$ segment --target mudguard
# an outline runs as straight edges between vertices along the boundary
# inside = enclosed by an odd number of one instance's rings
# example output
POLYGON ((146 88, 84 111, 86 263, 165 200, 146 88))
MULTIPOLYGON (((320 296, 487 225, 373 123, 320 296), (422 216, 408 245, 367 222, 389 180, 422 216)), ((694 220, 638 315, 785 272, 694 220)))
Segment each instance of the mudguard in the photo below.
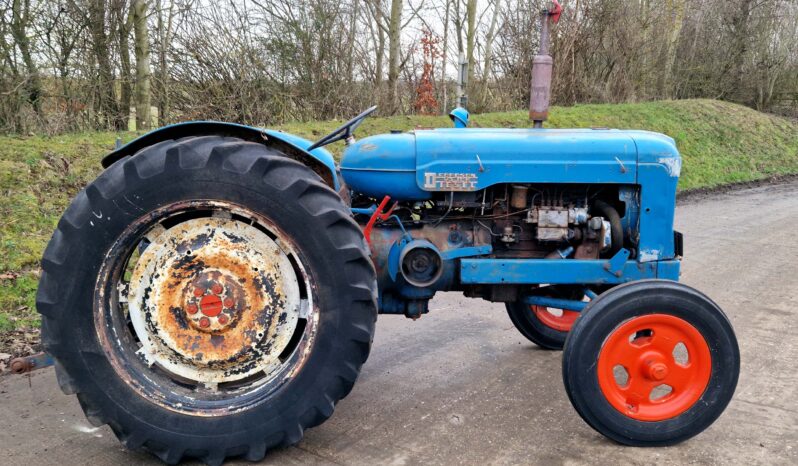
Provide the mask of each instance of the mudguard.
POLYGON ((213 121, 195 121, 176 124, 158 128, 139 137, 110 153, 102 159, 102 165, 105 169, 124 157, 135 155, 139 150, 165 140, 194 136, 213 135, 234 137, 253 142, 257 142, 276 149, 311 168, 329 185, 337 192, 340 188, 334 158, 330 152, 323 148, 318 148, 311 151, 306 150, 313 143, 298 136, 273 130, 267 130, 239 124, 213 121))

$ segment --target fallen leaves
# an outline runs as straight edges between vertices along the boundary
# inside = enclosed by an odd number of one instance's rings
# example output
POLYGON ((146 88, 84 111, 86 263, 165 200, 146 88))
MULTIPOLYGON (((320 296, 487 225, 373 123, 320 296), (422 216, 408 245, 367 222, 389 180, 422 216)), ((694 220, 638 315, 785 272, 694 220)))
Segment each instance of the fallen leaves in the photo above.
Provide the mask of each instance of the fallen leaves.
POLYGON ((10 331, 0 334, 0 373, 6 370, 11 359, 18 357, 31 355, 41 351, 40 334, 40 329, 28 328, 26 329, 10 331))
POLYGON ((19 277, 20 274, 16 272, 11 271, 7 271, 9 272, 0 273, 0 280, 14 280, 19 277))

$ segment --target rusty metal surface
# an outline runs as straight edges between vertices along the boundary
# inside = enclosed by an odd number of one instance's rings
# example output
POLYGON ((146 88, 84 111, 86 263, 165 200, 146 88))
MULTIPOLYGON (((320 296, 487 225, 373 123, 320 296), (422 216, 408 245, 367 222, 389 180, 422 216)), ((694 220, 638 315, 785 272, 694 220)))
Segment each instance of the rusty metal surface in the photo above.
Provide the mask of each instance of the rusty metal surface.
POLYGON ((511 206, 516 209, 525 209, 527 206, 527 202, 528 186, 522 185, 513 185, 512 190, 511 206))
MULTIPOLYGON (((549 43, 550 41, 549 24, 551 12, 545 10, 541 12, 541 34, 539 44, 540 48, 538 53, 533 58, 533 62, 532 75, 530 87, 530 95, 529 118, 535 123, 535 127, 542 127, 543 121, 547 120, 548 116, 550 101, 553 60, 549 53, 549 43)), ((557 13, 557 20, 559 17, 559 13, 557 13)))
POLYGON ((53 359, 49 354, 42 352, 23 357, 19 357, 11 360, 9 366, 10 372, 16 374, 23 374, 53 365, 53 359))
POLYGON ((268 374, 280 367, 279 356, 288 344, 294 332, 301 311, 298 279, 290 261, 277 242, 262 231, 244 222, 227 218, 208 217, 189 220, 162 232, 156 229, 148 234, 151 242, 141 255, 131 275, 127 299, 130 319, 142 346, 138 353, 151 365, 156 364, 172 374, 213 387, 215 384, 239 380, 257 373, 268 374))
MULTIPOLYGON (((143 397, 167 409, 194 416, 211 417, 247 410, 263 402, 272 393, 301 371, 308 359, 316 339, 319 322, 319 311, 312 277, 304 266, 301 252, 290 237, 269 217, 228 201, 204 200, 191 200, 169 204, 149 212, 132 222, 108 251, 97 278, 94 312, 97 337, 112 367, 120 378, 143 397), (166 229, 173 230, 186 217, 201 219, 236 219, 262 233, 288 258, 299 281, 299 321, 285 350, 280 355, 277 347, 272 344, 266 355, 272 364, 264 368, 268 372, 255 372, 249 377, 242 377, 235 368, 226 367, 227 377, 222 370, 222 379, 233 382, 224 384, 214 381, 190 381, 171 372, 165 367, 147 361, 142 353, 138 334, 129 320, 130 277, 142 248, 142 238, 154 242, 166 229)), ((260 339, 249 351, 255 352, 269 343, 260 339)), ((161 353, 169 356, 170 347, 161 353)), ((291 312, 296 308, 285 307, 291 312)), ((199 364, 201 370, 208 371, 199 364)))
POLYGON ((533 66, 530 96, 530 106, 529 113, 530 119, 536 122, 540 122, 545 121, 548 117, 550 98, 553 61, 551 57, 547 55, 536 55, 533 60, 533 66))
MULTIPOLYGON (((483 227, 477 227, 473 224, 466 222, 445 222, 437 226, 426 224, 418 228, 408 225, 408 231, 413 238, 422 238, 435 246, 441 253, 469 245, 477 246, 491 244, 491 239, 489 231, 483 227)), ((375 227, 371 234, 371 245, 372 259, 376 268, 379 282, 383 284, 390 280, 388 276, 388 258, 391 247, 404 235, 400 229, 391 227, 375 227)))

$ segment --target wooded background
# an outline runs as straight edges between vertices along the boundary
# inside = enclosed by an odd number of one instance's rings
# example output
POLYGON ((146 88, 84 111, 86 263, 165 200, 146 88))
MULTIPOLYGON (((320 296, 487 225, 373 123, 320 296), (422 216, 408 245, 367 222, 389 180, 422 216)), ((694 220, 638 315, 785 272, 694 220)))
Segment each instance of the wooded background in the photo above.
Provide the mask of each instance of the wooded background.
MULTIPOLYGON (((380 114, 440 113, 455 105, 459 54, 467 58, 469 110, 479 112, 526 108, 532 59, 537 49, 540 10, 550 2, 533 0, 141 0, 0 0, 0 132, 53 134, 86 130, 126 130, 134 126, 139 130, 183 120, 214 119, 264 125, 289 121, 348 117, 373 104, 380 105, 380 114)), ((760 110, 798 115, 798 0, 565 0, 563 17, 554 30, 552 52, 555 59, 553 103, 617 102, 704 97, 740 102, 760 110)))

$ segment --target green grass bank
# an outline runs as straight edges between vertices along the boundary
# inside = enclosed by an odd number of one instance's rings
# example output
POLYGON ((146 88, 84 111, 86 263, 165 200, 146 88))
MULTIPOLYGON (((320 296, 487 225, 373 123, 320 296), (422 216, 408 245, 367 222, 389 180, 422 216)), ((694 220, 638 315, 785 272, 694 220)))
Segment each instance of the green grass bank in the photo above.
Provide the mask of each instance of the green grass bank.
MULTIPOLYGON (((39 323, 34 304, 34 297, 38 279, 38 261, 58 219, 74 195, 100 172, 100 158, 112 149, 117 136, 127 142, 137 134, 101 132, 72 134, 51 137, 35 136, 0 136, 0 285, 0 352, 10 352, 4 346, 2 334, 21 329, 37 328, 39 323)), ((644 129, 665 133, 675 138, 683 157, 683 166, 680 190, 717 187, 725 184, 798 173, 798 122, 757 112, 743 106, 711 100, 685 100, 613 105, 582 105, 571 107, 554 107, 548 127, 607 127, 623 129, 644 129)), ((418 127, 437 127, 450 125, 447 117, 401 116, 368 119, 357 132, 359 137, 395 130, 408 130, 418 127)), ((529 127, 526 111, 473 115, 471 125, 479 127, 529 127)), ((315 140, 339 125, 340 121, 285 124, 277 128, 315 140)), ((340 152, 340 143, 331 149, 340 152)))

